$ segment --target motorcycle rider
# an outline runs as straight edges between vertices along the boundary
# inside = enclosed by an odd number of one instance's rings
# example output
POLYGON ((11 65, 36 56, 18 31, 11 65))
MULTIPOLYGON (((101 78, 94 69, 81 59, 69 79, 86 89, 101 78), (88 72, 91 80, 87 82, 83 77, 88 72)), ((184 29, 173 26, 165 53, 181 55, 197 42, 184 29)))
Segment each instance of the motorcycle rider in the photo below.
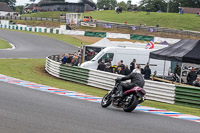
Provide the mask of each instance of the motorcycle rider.
POLYGON ((140 65, 137 65, 136 69, 134 69, 132 73, 125 77, 119 78, 116 79, 116 83, 118 81, 125 81, 131 79, 131 82, 125 83, 120 83, 118 87, 118 92, 119 92, 117 96, 115 97, 123 97, 123 92, 127 90, 131 89, 136 86, 138 86, 142 88, 144 87, 145 82, 143 77, 141 73, 141 70, 140 65))

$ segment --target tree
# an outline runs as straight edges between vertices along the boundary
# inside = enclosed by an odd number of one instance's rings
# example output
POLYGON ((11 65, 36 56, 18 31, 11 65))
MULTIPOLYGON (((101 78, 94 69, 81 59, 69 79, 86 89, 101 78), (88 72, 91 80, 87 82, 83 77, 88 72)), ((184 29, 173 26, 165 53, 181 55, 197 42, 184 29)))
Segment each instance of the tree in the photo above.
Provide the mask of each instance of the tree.
POLYGON ((116 0, 97 0, 97 5, 99 9, 103 9, 104 5, 108 8, 112 7, 113 10, 115 6, 116 8, 117 2, 116 0))
POLYGON ((150 8, 151 11, 155 11, 159 9, 163 10, 161 11, 166 11, 167 9, 167 3, 169 6, 169 12, 178 12, 178 8, 181 6, 182 7, 200 8, 200 0, 141 0, 140 3, 140 9, 145 10, 146 8, 150 8))
POLYGON ((123 1, 121 1, 121 2, 117 4, 117 6, 121 6, 122 8, 122 10, 127 10, 127 4, 123 1))
POLYGON ((167 9, 167 4, 165 0, 141 0, 140 3, 140 4, 139 8, 143 10, 151 9, 150 10, 150 11, 155 12, 159 10, 163 11, 164 13, 167 9))
POLYGON ((16 0, 0 0, 0 2, 6 2, 10 7, 14 7, 14 6, 16 2, 16 0))
POLYGON ((15 8, 14 6, 14 11, 17 12, 21 14, 23 13, 24 6, 16 6, 15 8))
POLYGON ((94 0, 79 0, 79 2, 83 2, 82 3, 90 5, 92 7, 96 7, 96 4, 92 1, 94 0))

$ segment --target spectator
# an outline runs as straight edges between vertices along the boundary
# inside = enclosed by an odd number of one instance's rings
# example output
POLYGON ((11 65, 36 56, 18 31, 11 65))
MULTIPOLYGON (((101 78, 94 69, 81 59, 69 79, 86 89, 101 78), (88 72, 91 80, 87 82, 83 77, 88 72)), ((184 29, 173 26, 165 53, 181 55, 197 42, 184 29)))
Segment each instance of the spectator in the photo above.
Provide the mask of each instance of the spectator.
POLYGON ((73 66, 78 66, 78 59, 73 57, 71 64, 73 66))
POLYGON ((149 68, 149 64, 148 62, 143 71, 144 75, 144 79, 149 80, 150 78, 151 73, 151 69, 149 68))
POLYGON ((200 77, 197 77, 195 81, 193 83, 194 86, 200 87, 200 77))
POLYGON ((196 74, 195 70, 193 66, 190 72, 189 71, 187 78, 187 82, 189 85, 193 85, 193 83, 197 78, 197 72, 196 74))
POLYGON ((128 75, 132 72, 128 67, 128 65, 126 65, 124 71, 124 75, 128 75))
POLYGON ((110 58, 107 63, 105 65, 105 71, 108 72, 112 72, 112 66, 110 58))
POLYGON ((78 66, 78 57, 76 52, 73 53, 75 54, 73 54, 71 62, 72 66, 78 66))
POLYGON ((181 69, 179 65, 177 63, 176 66, 174 70, 174 76, 177 77, 177 74, 180 78, 181 69))
POLYGON ((136 63, 136 59, 133 59, 133 60, 130 65, 130 68, 131 72, 135 69, 136 63))
POLYGON ((141 65, 139 64, 137 64, 136 68, 132 71, 135 73, 141 73, 141 65))
POLYGON ((67 57, 66 62, 66 64, 70 64, 72 60, 72 57, 70 57, 70 54, 66 54, 66 59, 67 57))
POLYGON ((120 65, 124 71, 125 68, 125 65, 123 64, 123 60, 119 61, 121 62, 121 65, 120 65))
POLYGON ((105 71, 105 66, 106 68, 105 61, 101 61, 103 62, 100 62, 97 68, 97 70, 104 71, 105 71))
POLYGON ((63 54, 62 57, 61 63, 63 64, 67 64, 66 63, 67 58, 65 54, 63 54))
POLYGON ((122 67, 118 67, 115 73, 118 74, 124 75, 124 69, 123 71, 122 67))
POLYGON ((150 15, 150 8, 147 8, 146 12, 147 10, 146 15, 150 15))

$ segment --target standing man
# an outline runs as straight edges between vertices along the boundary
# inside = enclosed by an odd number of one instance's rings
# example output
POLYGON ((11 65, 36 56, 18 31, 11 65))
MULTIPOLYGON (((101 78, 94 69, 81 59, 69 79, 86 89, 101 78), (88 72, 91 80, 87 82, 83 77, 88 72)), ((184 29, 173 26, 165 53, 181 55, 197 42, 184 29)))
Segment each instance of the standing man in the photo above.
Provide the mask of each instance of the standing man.
POLYGON ((196 74, 195 70, 193 66, 190 72, 189 71, 187 78, 187 82, 189 85, 193 85, 193 83, 197 78, 197 72, 196 74))

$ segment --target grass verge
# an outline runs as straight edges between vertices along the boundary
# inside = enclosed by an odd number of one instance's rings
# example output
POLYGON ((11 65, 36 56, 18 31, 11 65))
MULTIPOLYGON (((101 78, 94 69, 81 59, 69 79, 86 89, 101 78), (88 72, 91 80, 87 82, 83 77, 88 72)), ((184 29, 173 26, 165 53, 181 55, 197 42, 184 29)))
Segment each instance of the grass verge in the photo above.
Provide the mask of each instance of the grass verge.
POLYGON ((42 36, 43 36, 56 39, 70 44, 73 45, 80 47, 83 43, 85 45, 91 44, 89 42, 80 40, 81 39, 77 39, 77 38, 72 36, 59 34, 47 33, 36 32, 22 31, 18 30, 4 29, 5 30, 15 31, 20 32, 31 34, 42 36), (82 41, 82 44, 81 43, 82 41))
POLYGON ((27 21, 23 20, 13 20, 14 23, 19 24, 27 25, 31 26, 35 26, 48 27, 60 27, 60 25, 65 25, 65 23, 56 22, 46 21, 39 21, 29 20, 31 21, 25 20, 27 21))
POLYGON ((0 49, 4 49, 11 48, 11 45, 6 41, 2 39, 0 39, 0 49))
POLYGON ((68 12, 61 12, 57 11, 54 11, 50 12, 40 12, 28 14, 23 14, 20 16, 25 17, 35 17, 50 18, 59 19, 61 14, 66 15, 66 13, 70 13, 68 12))
POLYGON ((200 26, 199 28, 200 22, 200 17, 197 17, 196 14, 185 14, 181 15, 177 13, 163 13, 151 12, 150 15, 146 15, 146 12, 138 12, 136 13, 132 12, 128 12, 124 11, 123 13, 118 14, 113 10, 108 10, 106 11, 97 11, 85 13, 84 12, 83 16, 92 16, 93 19, 108 21, 113 22, 121 23, 125 23, 125 21, 129 24, 139 25, 140 24, 150 26, 156 26, 157 24, 161 27, 171 28, 178 29, 189 30, 200 31, 200 26))
MULTIPOLYGON (((46 85, 63 89, 65 89, 78 92, 87 94, 97 96, 103 97, 107 92, 107 91, 79 84, 62 80, 51 76, 47 73, 46 73, 44 69, 45 59, 0 59, 0 73, 9 76, 37 83, 46 85)), ((199 116, 200 116, 200 109, 194 108, 185 107, 177 105, 174 105, 163 103, 147 100, 141 105, 152 107, 169 110, 172 111, 199 116)))

